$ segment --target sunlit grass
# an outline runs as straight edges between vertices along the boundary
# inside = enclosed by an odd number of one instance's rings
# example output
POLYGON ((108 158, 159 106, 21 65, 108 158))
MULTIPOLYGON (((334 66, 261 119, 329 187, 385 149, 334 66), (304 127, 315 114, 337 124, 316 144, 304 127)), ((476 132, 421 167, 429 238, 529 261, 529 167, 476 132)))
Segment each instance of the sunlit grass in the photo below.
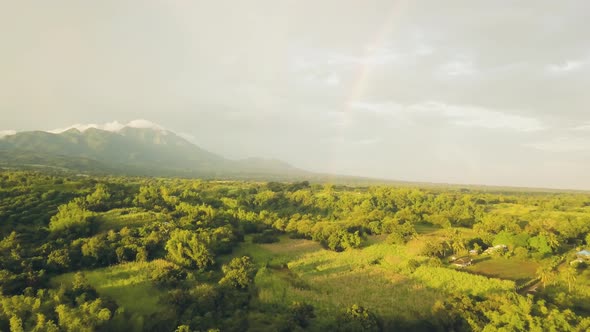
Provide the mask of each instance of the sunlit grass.
POLYGON ((498 278, 516 281, 520 283, 526 282, 536 277, 536 272, 539 266, 537 262, 526 260, 498 258, 492 258, 492 259, 480 261, 473 265, 467 268, 468 271, 490 277, 498 278))
POLYGON ((407 261, 412 258, 423 263, 426 259, 409 252, 407 246, 389 245, 376 238, 362 249, 349 250, 339 253, 323 249, 307 240, 295 240, 282 238, 280 243, 260 245, 246 243, 239 248, 235 254, 249 253, 257 262, 264 261, 255 279, 258 295, 254 303, 264 309, 287 306, 294 301, 303 301, 313 304, 320 316, 332 317, 345 307, 355 304, 366 306, 381 316, 393 320, 411 321, 428 316, 434 304, 445 299, 449 293, 484 295, 494 292, 510 291, 514 289, 514 282, 488 278, 451 269, 422 266, 414 273, 406 269, 407 261))
POLYGON ((168 217, 164 214, 149 211, 145 211, 135 208, 130 208, 126 209, 115 209, 98 215, 99 231, 115 230, 119 230, 125 227, 133 228, 136 227, 140 227, 146 224, 156 222, 163 222, 168 220, 168 217))
MULTIPOLYGON (((139 262, 127 263, 115 266, 88 271, 83 272, 88 281, 97 291, 102 296, 110 297, 128 312, 144 316, 148 316, 157 313, 160 309, 159 299, 164 295, 163 291, 156 288, 149 280, 149 272, 159 264, 166 264, 165 261, 158 260, 150 262, 139 262)), ((68 284, 72 282, 74 273, 68 273, 56 277, 51 280, 52 285, 68 284)))

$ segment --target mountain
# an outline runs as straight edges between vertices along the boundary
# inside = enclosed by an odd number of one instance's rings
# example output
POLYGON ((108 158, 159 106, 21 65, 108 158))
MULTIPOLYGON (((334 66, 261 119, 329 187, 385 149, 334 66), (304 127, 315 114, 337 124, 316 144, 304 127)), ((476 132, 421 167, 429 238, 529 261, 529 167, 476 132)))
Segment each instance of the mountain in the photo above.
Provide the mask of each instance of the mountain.
POLYGON ((230 160, 201 148, 174 133, 154 124, 147 125, 143 121, 141 125, 117 126, 113 129, 107 130, 94 125, 73 127, 66 130, 54 132, 34 131, 18 133, 0 138, 0 165, 11 167, 44 167, 64 169, 82 172, 135 175, 171 176, 193 176, 215 178, 241 178, 282 179, 312 175, 310 173, 297 169, 282 161, 256 158, 250 158, 243 160, 230 160))

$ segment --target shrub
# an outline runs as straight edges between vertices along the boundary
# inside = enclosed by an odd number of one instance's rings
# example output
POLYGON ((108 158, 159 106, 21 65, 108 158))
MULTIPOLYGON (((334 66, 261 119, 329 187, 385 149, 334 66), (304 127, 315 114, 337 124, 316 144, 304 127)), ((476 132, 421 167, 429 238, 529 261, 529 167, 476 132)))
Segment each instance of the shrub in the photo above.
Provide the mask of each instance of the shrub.
POLYGON ((244 256, 240 258, 235 258, 230 261, 230 263, 223 266, 222 269, 224 273, 224 277, 219 281, 219 284, 224 285, 228 285, 235 288, 239 288, 243 289, 248 288, 253 281, 254 277, 256 273, 256 269, 253 264, 250 257, 244 256))
POLYGON ((371 312, 367 309, 361 306, 355 304, 345 310, 340 316, 338 320, 338 331, 380 331, 380 324, 376 316, 371 312))

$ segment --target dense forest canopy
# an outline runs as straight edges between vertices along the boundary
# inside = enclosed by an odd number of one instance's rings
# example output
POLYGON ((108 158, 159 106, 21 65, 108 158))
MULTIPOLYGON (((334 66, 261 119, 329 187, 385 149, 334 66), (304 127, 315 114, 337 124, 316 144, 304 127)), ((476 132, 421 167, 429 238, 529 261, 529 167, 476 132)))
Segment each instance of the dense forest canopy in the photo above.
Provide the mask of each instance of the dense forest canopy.
POLYGON ((428 188, 381 186, 359 187, 326 184, 195 180, 191 179, 127 177, 94 177, 0 170, 0 331, 261 331, 329 330, 334 331, 431 330, 478 331, 587 331, 590 327, 590 274, 584 249, 590 249, 590 195, 585 193, 499 191, 435 187, 428 188))

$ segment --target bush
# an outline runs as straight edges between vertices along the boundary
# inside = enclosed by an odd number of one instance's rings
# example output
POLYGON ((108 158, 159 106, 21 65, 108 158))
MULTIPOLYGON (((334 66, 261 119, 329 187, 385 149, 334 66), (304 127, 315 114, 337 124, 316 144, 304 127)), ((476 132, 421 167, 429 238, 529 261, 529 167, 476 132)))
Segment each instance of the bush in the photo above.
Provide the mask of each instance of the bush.
POLYGON ((182 281, 186 279, 187 273, 180 267, 176 265, 171 263, 165 264, 157 264, 155 268, 150 272, 150 278, 155 285, 162 287, 173 287, 177 285, 182 281))
POLYGON ((279 242, 279 239, 272 230, 266 230, 261 234, 257 234, 253 236, 252 241, 254 243, 263 244, 274 243, 279 242))
POLYGON ((188 268, 197 268, 202 270, 214 263, 213 255, 205 243, 198 238, 197 234, 191 232, 187 230, 174 230, 171 234, 170 238, 166 244, 166 249, 168 253, 168 258, 175 263, 188 268))
POLYGON ((306 303, 300 302, 294 302, 289 309, 292 321, 297 325, 305 329, 309 324, 311 319, 315 318, 314 310, 313 306, 306 303))
POLYGON ((84 236, 89 234, 91 230, 91 224, 93 220, 93 214, 82 206, 80 202, 75 200, 67 204, 63 205, 58 208, 58 213, 51 218, 49 226, 49 230, 54 233, 57 233, 63 235, 73 235, 84 236))
POLYGON ((225 275, 219 282, 220 285, 227 285, 235 288, 239 288, 243 289, 248 288, 253 281, 254 277, 256 273, 256 269, 253 264, 250 257, 244 256, 240 258, 235 258, 230 261, 230 263, 223 266, 222 269, 225 275))
POLYGON ((379 321, 375 315, 367 309, 361 306, 355 304, 345 310, 340 316, 338 320, 338 331, 349 331, 353 332, 360 331, 379 331, 381 330, 379 321))

